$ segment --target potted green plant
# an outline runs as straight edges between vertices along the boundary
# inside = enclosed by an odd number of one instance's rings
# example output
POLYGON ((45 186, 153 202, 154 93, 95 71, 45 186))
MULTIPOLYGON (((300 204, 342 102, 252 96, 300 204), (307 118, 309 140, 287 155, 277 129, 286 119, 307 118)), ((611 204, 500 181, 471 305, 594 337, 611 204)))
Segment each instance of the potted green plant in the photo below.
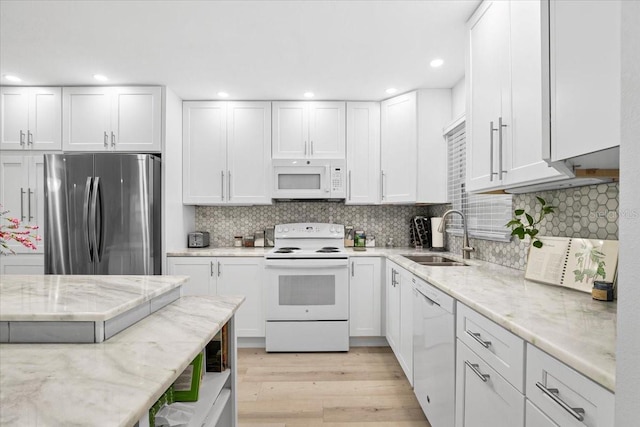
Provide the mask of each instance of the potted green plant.
POLYGON ((516 236, 521 240, 525 240, 525 236, 529 236, 532 245, 537 248, 541 248, 543 243, 537 236, 539 232, 538 225, 540 224, 547 214, 553 213, 556 207, 548 204, 543 198, 536 196, 537 201, 541 204, 541 209, 537 218, 527 212, 523 209, 515 209, 513 218, 504 226, 512 228, 511 235, 516 236))

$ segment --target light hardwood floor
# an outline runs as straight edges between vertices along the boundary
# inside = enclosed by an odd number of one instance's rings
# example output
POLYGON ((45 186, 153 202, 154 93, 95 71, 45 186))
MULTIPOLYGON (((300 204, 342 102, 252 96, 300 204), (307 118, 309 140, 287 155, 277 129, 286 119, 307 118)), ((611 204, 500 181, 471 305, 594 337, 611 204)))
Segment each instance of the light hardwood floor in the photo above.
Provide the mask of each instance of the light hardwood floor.
POLYGON ((346 353, 267 353, 262 349, 238 349, 238 399, 239 425, 246 427, 300 427, 304 426, 333 427, 430 427, 396 358, 388 347, 355 347, 346 353))

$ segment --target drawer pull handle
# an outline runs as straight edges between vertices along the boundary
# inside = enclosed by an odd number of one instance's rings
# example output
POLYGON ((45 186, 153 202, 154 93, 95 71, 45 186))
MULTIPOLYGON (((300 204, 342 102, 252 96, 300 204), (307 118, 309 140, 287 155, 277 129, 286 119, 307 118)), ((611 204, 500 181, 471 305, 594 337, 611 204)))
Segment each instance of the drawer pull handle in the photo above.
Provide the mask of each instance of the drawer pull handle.
POLYGON ((584 419, 585 410, 582 408, 573 408, 570 406, 559 397, 559 390, 555 388, 548 388, 539 382, 536 382, 536 386, 547 396, 569 413, 576 419, 579 421, 583 421, 584 419))
POLYGON ((483 382, 487 382, 490 377, 490 375, 488 374, 484 374, 479 371, 479 365, 477 364, 473 364, 468 361, 465 361, 465 365, 469 367, 483 382))
POLYGON ((481 339, 481 334, 479 333, 475 333, 468 330, 465 332, 484 347, 488 349, 491 344, 491 341, 485 341, 481 339))

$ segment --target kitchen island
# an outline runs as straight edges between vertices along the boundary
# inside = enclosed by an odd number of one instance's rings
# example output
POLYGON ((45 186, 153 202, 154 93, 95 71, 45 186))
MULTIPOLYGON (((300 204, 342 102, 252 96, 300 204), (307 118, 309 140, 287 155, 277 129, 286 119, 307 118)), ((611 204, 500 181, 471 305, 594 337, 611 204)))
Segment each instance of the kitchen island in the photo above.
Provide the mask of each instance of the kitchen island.
MULTIPOLYGON (((144 420, 149 409, 221 328, 231 320, 245 297, 240 296, 212 297, 184 297, 158 310, 103 342, 83 344, 0 344, 0 425, 33 426, 133 426, 140 420, 144 420)), ((2 299, 2 290, 21 277, 1 276, 0 299, 2 299)), ((117 281, 125 276, 102 276, 98 280, 117 281)), ((231 366, 231 384, 235 388, 235 367, 231 366)), ((33 302, 33 294, 23 296, 26 305, 33 302)), ((172 279, 179 284, 186 279, 181 277, 172 279)), ((96 287, 98 301, 101 287, 96 287)), ((170 276, 164 276, 163 280, 172 280, 170 276)))

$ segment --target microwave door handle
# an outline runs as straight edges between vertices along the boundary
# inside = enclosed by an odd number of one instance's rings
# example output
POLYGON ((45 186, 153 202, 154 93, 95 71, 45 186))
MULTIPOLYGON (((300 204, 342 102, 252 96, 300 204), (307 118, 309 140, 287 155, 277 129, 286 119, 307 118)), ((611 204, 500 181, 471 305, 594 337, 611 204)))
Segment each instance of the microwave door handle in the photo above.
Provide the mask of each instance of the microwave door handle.
POLYGON ((325 190, 325 193, 330 193, 331 187, 331 168, 328 164, 326 167, 325 165, 327 180, 326 179, 327 186, 325 190))

